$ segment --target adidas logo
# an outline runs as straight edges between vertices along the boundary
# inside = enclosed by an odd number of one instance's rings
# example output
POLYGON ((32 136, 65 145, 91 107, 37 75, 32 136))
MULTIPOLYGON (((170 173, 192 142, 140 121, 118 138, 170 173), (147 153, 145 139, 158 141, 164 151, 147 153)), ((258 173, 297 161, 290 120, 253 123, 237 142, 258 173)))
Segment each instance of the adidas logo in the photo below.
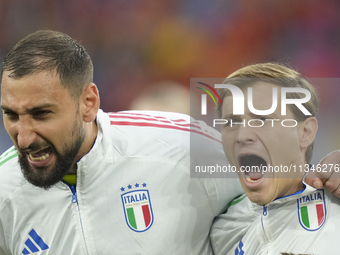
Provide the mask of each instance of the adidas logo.
POLYGON ((244 255, 245 253, 243 250, 244 243, 243 245, 242 238, 240 242, 239 241, 239 245, 235 250, 235 255, 244 255))
POLYGON ((25 244, 26 246, 22 252, 24 254, 31 254, 37 252, 41 250, 46 250, 50 248, 48 246, 43 240, 37 233, 33 228, 29 233, 29 237, 30 236, 26 241, 25 244))

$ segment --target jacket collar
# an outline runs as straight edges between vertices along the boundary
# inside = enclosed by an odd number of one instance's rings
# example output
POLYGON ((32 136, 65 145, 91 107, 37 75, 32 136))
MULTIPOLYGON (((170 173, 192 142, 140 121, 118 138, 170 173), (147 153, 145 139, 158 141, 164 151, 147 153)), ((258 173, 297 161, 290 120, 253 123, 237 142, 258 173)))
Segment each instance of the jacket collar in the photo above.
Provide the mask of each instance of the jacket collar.
MULTIPOLYGON (((310 186, 304 182, 303 183, 305 187, 302 191, 299 191, 295 193, 284 197, 278 198, 268 204, 266 204, 265 207, 269 207, 273 205, 277 205, 286 203, 290 201, 295 201, 299 198, 307 195, 312 193, 318 189, 313 188, 315 187, 310 186)), ((251 201, 252 206, 256 211, 257 209, 255 208, 263 208, 264 206, 262 205, 258 205, 252 202, 251 201)))
MULTIPOLYGON (((111 160, 106 156, 110 154, 110 123, 109 116, 101 110, 99 110, 96 117, 96 122, 98 129, 97 137, 90 151, 80 159, 77 163, 77 190, 87 186, 92 180, 99 170, 105 167, 105 161, 111 160)), ((61 181, 55 185, 60 187, 58 188, 65 188, 61 181)))

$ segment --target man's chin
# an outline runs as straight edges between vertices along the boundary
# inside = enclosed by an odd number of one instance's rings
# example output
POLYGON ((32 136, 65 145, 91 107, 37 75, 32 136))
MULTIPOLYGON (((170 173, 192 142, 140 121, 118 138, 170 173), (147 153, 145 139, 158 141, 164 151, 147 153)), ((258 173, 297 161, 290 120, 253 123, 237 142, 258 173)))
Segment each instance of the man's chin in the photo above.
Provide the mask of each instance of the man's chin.
POLYGON ((19 161, 23 175, 26 180, 33 185, 44 189, 47 190, 54 186, 57 183, 62 180, 62 179, 65 175, 67 172, 63 171, 52 165, 42 166, 44 167, 38 167, 34 165, 31 165, 27 160, 23 158, 19 158, 19 161))
POLYGON ((252 202, 257 204, 260 205, 265 205, 273 201, 274 200, 273 196, 274 198, 273 194, 269 193, 271 192, 267 190, 257 189, 259 190, 248 190, 245 192, 247 196, 252 202))
POLYGON ((27 170, 23 171, 24 178, 30 183, 33 185, 44 189, 47 190, 54 186, 57 183, 62 180, 63 176, 59 177, 56 176, 52 174, 53 175, 44 172, 44 170, 40 170, 26 171, 27 170))

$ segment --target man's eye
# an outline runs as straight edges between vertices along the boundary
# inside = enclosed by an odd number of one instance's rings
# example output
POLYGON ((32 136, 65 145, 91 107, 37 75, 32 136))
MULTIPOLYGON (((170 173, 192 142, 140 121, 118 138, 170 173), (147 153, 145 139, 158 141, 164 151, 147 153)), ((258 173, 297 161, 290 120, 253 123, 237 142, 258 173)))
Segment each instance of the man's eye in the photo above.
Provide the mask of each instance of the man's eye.
POLYGON ((36 117, 44 117, 50 113, 50 111, 43 110, 45 111, 38 111, 33 113, 33 116, 36 117))
POLYGON ((242 121, 241 119, 233 118, 231 119, 226 119, 227 121, 228 122, 224 124, 224 127, 233 127, 236 125, 234 124, 242 121))
POLYGON ((258 119, 264 121, 271 119, 270 117, 266 116, 259 116, 258 119))
POLYGON ((16 114, 16 113, 8 111, 4 111, 4 115, 5 115, 9 118, 15 118, 19 116, 16 114))
POLYGON ((230 126, 230 120, 227 120, 227 124, 226 122, 223 126, 228 127, 230 126))

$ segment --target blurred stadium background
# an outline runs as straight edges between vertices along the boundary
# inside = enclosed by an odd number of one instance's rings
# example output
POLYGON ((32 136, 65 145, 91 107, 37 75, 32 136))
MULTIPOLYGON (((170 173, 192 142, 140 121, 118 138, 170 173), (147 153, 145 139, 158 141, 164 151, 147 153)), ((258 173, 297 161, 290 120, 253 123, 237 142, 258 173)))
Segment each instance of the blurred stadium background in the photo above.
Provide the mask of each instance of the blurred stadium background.
MULTIPOLYGON (((95 70, 94 81, 99 88, 101 97, 101 108, 107 111, 128 110, 137 97, 160 82, 168 81, 179 84, 189 90, 190 78, 226 77, 231 72, 245 65, 254 63, 271 61, 287 63, 307 77, 314 78, 340 78, 340 1, 336 0, 217 0, 76 0, 69 1, 65 0, 0 0, 0 62, 15 43, 26 35, 39 29, 47 29, 58 30, 68 34, 82 43, 93 58, 95 70)), ((332 122, 322 121, 316 145, 315 159, 318 159, 331 149, 340 148, 339 129, 340 85, 320 88, 321 106, 330 109, 321 118, 332 122)), ((11 146, 11 142, 3 128, 1 115, 0 132, 0 154, 11 146)))

